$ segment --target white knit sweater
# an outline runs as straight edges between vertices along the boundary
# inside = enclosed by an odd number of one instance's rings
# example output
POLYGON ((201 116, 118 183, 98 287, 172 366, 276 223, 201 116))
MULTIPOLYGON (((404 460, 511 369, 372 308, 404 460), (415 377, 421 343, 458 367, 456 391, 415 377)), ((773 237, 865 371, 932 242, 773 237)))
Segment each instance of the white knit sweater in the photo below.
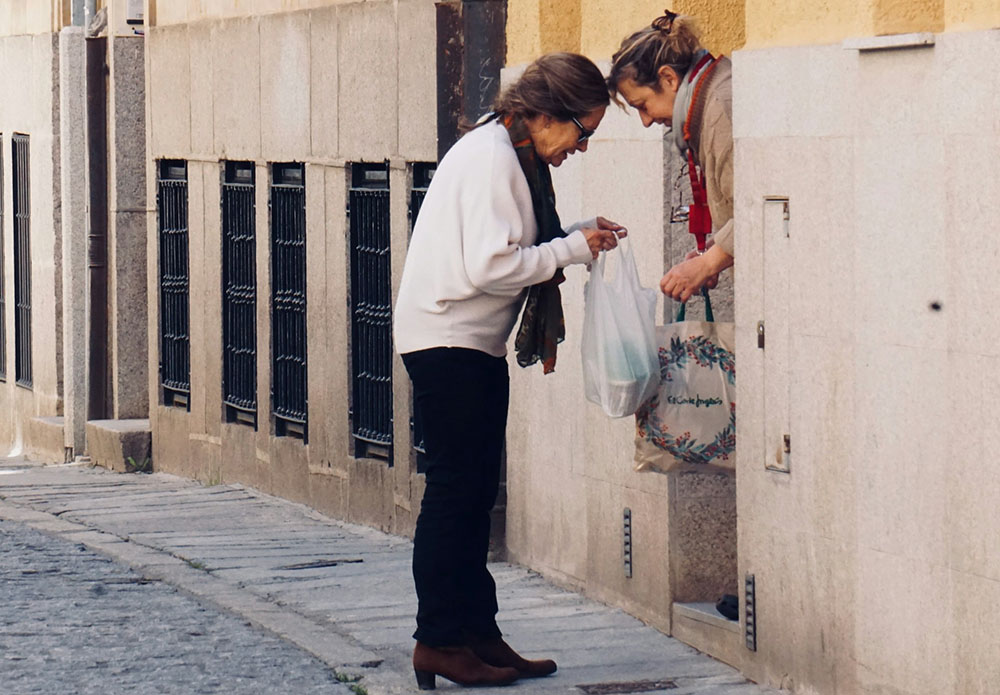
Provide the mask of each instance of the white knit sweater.
POLYGON ((405 262, 399 294, 394 311, 395 349, 401 354, 434 347, 461 347, 479 350, 498 357, 506 355, 506 344, 529 286, 551 278, 557 269, 571 264, 591 262, 592 256, 581 228, 596 226, 594 219, 569 227, 567 236, 536 246, 537 229, 529 188, 505 126, 494 121, 465 134, 442 159, 420 209, 405 262))

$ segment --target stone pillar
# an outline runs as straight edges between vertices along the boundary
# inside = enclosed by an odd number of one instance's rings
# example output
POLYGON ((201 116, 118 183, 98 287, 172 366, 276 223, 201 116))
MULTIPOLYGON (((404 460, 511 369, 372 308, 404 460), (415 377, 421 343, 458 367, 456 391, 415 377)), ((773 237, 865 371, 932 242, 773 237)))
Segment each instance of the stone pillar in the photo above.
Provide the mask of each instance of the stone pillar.
POLYGON ((147 246, 144 40, 142 36, 112 36, 109 40, 109 102, 108 135, 109 163, 109 269, 111 330, 112 418, 117 419, 148 418, 148 370, 146 252, 147 246))
MULTIPOLYGON (((669 508, 671 598, 674 603, 717 601, 724 593, 737 594, 736 482, 734 473, 681 472, 670 473, 669 508)), ((693 202, 687 163, 677 151, 669 131, 664 138, 664 272, 697 247, 695 237, 689 232, 686 207, 693 202)), ((733 272, 730 268, 722 273, 718 287, 710 292, 716 322, 734 321, 734 297, 733 272)), ((705 303, 699 296, 689 301, 688 320, 703 320, 705 303)), ((664 299, 664 324, 673 321, 680 306, 678 302, 664 299)))
POLYGON ((87 179, 79 173, 86 171, 86 121, 85 42, 83 29, 79 27, 66 27, 59 34, 60 139, 62 208, 62 246, 56 251, 62 254, 62 321, 64 408, 64 446, 77 454, 83 453, 85 446, 85 426, 87 418, 88 363, 87 308, 87 179))

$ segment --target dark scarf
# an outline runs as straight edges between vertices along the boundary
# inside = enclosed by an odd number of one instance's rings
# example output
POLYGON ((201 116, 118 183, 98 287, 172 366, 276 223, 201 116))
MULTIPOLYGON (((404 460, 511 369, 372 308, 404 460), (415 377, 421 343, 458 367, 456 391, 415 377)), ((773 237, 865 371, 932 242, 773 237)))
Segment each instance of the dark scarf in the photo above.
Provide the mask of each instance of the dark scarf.
MULTIPOLYGON (((564 340, 565 328, 559 286, 565 279, 562 269, 557 269, 553 278, 529 287, 515 341, 516 360, 521 367, 527 367, 541 360, 544 375, 554 371, 558 344, 564 340)), ((505 116, 501 121, 507 129, 529 187, 538 231, 535 246, 565 236, 556 209, 555 197, 549 166, 537 156, 526 123, 519 117, 505 116)))

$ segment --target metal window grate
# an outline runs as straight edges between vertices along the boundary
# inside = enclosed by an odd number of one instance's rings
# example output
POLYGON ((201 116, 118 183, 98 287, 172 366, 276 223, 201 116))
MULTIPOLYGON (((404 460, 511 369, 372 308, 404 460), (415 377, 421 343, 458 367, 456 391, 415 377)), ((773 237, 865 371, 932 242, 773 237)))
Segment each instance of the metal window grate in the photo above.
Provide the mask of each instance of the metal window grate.
POLYGON ((351 239, 351 398, 351 432, 354 438, 354 455, 359 458, 370 457, 387 459, 392 466, 392 283, 389 260, 389 168, 387 164, 352 164, 348 213, 350 217, 351 239))
POLYGON ((4 232, 4 197, 2 193, 4 189, 3 166, 3 147, 2 136, 0 136, 0 382, 5 382, 7 378, 6 365, 6 304, 4 292, 5 269, 4 232))
POLYGON ((223 256, 223 396, 226 420, 257 426, 257 390, 256 367, 257 347, 256 324, 256 297, 255 170, 252 162, 226 162, 224 167, 221 200, 222 204, 223 256))
POLYGON ((157 196, 159 241, 161 354, 160 359, 160 374, 164 405, 190 408, 189 266, 187 163, 181 160, 161 160, 159 167, 158 192, 157 196))
POLYGON ((410 198, 409 210, 410 234, 412 234, 421 206, 425 198, 432 179, 436 170, 436 163, 426 163, 418 162, 412 164, 412 184, 410 198))
POLYGON ((12 139, 13 197, 14 231, 14 292, 15 314, 15 377, 17 385, 32 388, 32 338, 30 208, 30 186, 29 135, 15 134, 12 139))
POLYGON ((383 457, 392 463, 392 371, 389 174, 387 164, 352 164, 351 169, 351 187, 349 192, 350 242, 350 290, 352 317, 352 429, 355 457, 383 457))
MULTIPOLYGON (((411 236, 422 204, 436 169, 436 163, 418 163, 412 163, 412 183, 409 207, 409 232, 411 236)), ((410 423, 411 429, 413 448, 416 454, 416 467, 418 472, 425 472, 427 463, 422 420, 415 401, 413 401, 411 411, 412 415, 410 423)))
POLYGON ((270 193, 271 223, 272 295, 272 398, 277 436, 297 436, 307 441, 308 430, 306 300, 305 185, 303 164, 272 164, 272 179, 270 193))

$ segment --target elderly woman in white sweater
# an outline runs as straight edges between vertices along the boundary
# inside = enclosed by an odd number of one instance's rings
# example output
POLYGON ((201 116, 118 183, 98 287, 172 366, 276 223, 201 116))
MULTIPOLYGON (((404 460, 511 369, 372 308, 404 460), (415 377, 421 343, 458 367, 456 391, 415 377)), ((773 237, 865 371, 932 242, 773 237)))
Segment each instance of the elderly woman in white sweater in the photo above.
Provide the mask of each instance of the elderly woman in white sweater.
POLYGON ((587 141, 601 122, 611 98, 600 70, 584 56, 559 52, 539 58, 501 95, 493 113, 460 139, 441 161, 420 210, 408 252, 395 311, 394 341, 411 378, 427 451, 426 487, 414 537, 413 571, 419 604, 413 661, 419 687, 431 690, 437 674, 463 685, 507 684, 518 678, 544 676, 557 670, 553 660, 525 660, 506 644, 496 623, 496 586, 486 566, 491 510, 497 494, 509 399, 506 345, 520 310, 522 315, 515 343, 518 363, 525 367, 540 360, 546 373, 554 368, 557 344, 563 339, 563 320, 558 286, 568 265, 589 263, 600 251, 615 248, 624 228, 600 217, 563 229, 556 212, 549 167, 561 165, 571 154, 587 151, 587 141))

